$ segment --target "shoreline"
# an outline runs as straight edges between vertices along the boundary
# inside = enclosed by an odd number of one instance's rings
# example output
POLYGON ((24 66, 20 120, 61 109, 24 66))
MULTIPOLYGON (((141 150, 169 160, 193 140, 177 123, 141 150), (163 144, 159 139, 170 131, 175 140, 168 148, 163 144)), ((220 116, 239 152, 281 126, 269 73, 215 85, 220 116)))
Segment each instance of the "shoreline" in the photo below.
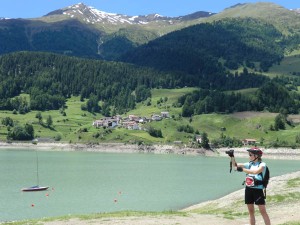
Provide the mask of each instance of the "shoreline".
POLYGON ((45 142, 43 143, 33 144, 29 142, 14 142, 12 143, 0 142, 0 149, 21 149, 19 150, 27 149, 33 149, 41 151, 72 151, 87 152, 120 153, 143 153, 166 154, 176 154, 199 155, 205 155, 207 152, 203 149, 187 148, 174 145, 140 145, 121 143, 109 143, 89 144, 73 143, 75 144, 63 143, 55 143, 51 142, 47 143, 45 142))
MULTIPOLYGON (((243 199, 244 197, 244 191, 245 187, 243 187, 238 190, 219 198, 202 202, 197 204, 191 205, 180 210, 178 211, 182 211, 185 212, 190 211, 201 208, 204 208, 211 204, 218 204, 220 208, 221 207, 226 207, 234 202, 239 199, 243 199)), ((300 170, 297 171, 273 177, 270 178, 268 188, 267 186, 267 191, 268 197, 270 194, 270 196, 278 193, 282 194, 281 190, 284 186, 289 180, 294 179, 300 178, 300 170)), ((268 200, 266 202, 268 205, 268 200)), ((297 189, 297 190, 300 188, 294 188, 297 189)))
MULTIPOLYGON (((274 148, 268 149, 264 148, 260 148, 263 152, 262 160, 263 159, 271 159, 290 160, 300 160, 300 149, 279 148, 274 148)), ((230 149, 234 149, 234 153, 235 157, 239 157, 248 158, 248 154, 247 149, 251 148, 249 147, 244 147, 240 148, 219 148, 218 151, 221 157, 222 156, 229 156, 224 152, 227 151, 230 149)))
MULTIPOLYGON (((35 144, 30 143, 32 142, 16 142, 10 143, 4 142, 0 142, 0 149, 13 149, 17 150, 34 149, 40 151, 68 151, 89 152, 112 153, 141 153, 164 154, 198 155, 202 156, 223 157, 228 157, 228 155, 224 152, 230 149, 234 149, 234 153, 235 157, 248 158, 248 152, 246 151, 249 147, 248 146, 236 148, 219 148, 211 150, 207 150, 199 148, 190 148, 181 146, 173 145, 162 145, 158 144, 150 145, 139 145, 120 143, 101 143, 97 144, 65 143, 55 143, 51 142, 47 143, 46 142, 35 144)), ((263 152, 263 158, 270 159, 295 160, 300 160, 300 149, 276 148, 269 149, 261 148, 263 152)))
MULTIPOLYGON (((298 213, 300 208, 299 203, 299 198, 292 199, 286 196, 297 196, 300 192, 300 187, 299 183, 300 175, 300 170, 298 171, 289 173, 275 177, 271 177, 267 190, 267 201, 266 199, 267 210, 271 220, 272 224, 289 224, 293 222, 300 222, 300 214, 298 213), (293 180, 295 182, 294 185, 289 185, 288 183, 293 180), (279 196, 283 200, 274 200, 278 197, 275 196, 279 196)), ((246 207, 243 202, 244 196, 244 188, 241 189, 224 196, 217 199, 204 202, 198 204, 192 205, 179 211, 184 212, 193 213, 210 211, 208 209, 220 210, 219 214, 215 217, 222 216, 223 209, 233 209, 237 212, 247 212, 246 207)), ((233 225, 238 224, 244 224, 248 222, 248 216, 244 217, 238 217, 234 218, 231 222, 224 218, 220 224, 229 224, 233 225)), ((263 224, 262 218, 257 211, 256 216, 259 224, 263 224)), ((255 206, 255 210, 257 210, 257 206, 255 206)), ((205 213, 201 215, 205 216, 205 213)))

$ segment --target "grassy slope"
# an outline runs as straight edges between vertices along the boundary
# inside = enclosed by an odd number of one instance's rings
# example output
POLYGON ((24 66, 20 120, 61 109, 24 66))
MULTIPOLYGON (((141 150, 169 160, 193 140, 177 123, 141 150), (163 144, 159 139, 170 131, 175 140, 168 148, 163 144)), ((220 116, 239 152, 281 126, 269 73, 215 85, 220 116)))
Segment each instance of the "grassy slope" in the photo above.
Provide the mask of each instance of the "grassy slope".
MULTIPOLYGON (((61 141, 66 142, 90 143, 107 142, 135 142, 140 141, 167 144, 172 143, 176 140, 180 140, 187 144, 193 139, 194 134, 178 132, 176 128, 180 125, 188 125, 193 126, 195 131, 207 132, 210 140, 218 138, 222 134, 221 128, 224 127, 227 129, 222 133, 229 137, 235 137, 239 139, 254 138, 259 141, 264 140, 264 144, 277 139, 294 143, 296 135, 300 134, 300 126, 290 127, 288 125, 286 130, 274 132, 269 130, 270 125, 274 123, 275 114, 268 113, 250 114, 251 117, 238 114, 223 115, 217 114, 206 114, 194 116, 190 122, 190 118, 180 118, 181 108, 174 108, 172 105, 180 96, 193 90, 193 88, 186 88, 182 89, 171 89, 173 90, 159 89, 153 90, 151 106, 146 106, 146 103, 140 103, 135 110, 131 111, 125 116, 132 114, 149 117, 153 114, 159 114, 163 111, 169 111, 173 118, 165 119, 159 122, 154 122, 146 124, 162 130, 163 138, 157 138, 151 137, 146 131, 140 131, 126 130, 122 128, 117 128, 113 130, 96 129, 92 125, 93 120, 101 118, 100 114, 94 115, 80 109, 83 103, 79 101, 79 97, 73 97, 68 100, 66 112, 67 116, 63 116, 57 111, 50 111, 42 112, 44 122, 50 114, 53 120, 53 125, 51 129, 40 125, 36 116, 36 110, 24 115, 17 114, 15 115, 8 111, 0 111, 0 120, 6 117, 10 117, 15 121, 21 124, 29 123, 33 124, 36 136, 53 138, 59 135, 62 137, 61 141), (158 99, 167 97, 168 99, 166 103, 157 104, 158 99), (92 137, 99 132, 99 138, 92 137), (85 127, 88 132, 81 132, 85 127)), ((0 140, 5 142, 7 133, 7 128, 0 124, 0 140)), ((251 93, 254 90, 245 90, 251 93)))
POLYGON ((285 56, 280 65, 275 65, 269 69, 269 74, 272 77, 279 75, 293 75, 293 73, 298 72, 300 71, 300 50, 296 50, 285 56))
POLYGON ((221 20, 225 18, 248 18, 248 17, 260 19, 269 23, 271 23, 279 30, 285 34, 289 34, 291 30, 289 29, 294 29, 294 31, 299 31, 299 19, 300 15, 287 9, 282 7, 279 5, 272 3, 262 2, 257 3, 253 3, 245 4, 235 7, 228 8, 221 12, 217 14, 206 19, 209 23, 216 20, 221 20))

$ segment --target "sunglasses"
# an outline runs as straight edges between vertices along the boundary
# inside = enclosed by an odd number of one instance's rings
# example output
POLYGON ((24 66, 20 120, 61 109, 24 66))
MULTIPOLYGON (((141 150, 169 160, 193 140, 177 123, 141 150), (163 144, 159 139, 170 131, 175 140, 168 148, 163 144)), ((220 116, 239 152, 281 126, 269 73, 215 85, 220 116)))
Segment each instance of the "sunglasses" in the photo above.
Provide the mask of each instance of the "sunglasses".
POLYGON ((250 157, 255 155, 253 154, 249 154, 250 157))

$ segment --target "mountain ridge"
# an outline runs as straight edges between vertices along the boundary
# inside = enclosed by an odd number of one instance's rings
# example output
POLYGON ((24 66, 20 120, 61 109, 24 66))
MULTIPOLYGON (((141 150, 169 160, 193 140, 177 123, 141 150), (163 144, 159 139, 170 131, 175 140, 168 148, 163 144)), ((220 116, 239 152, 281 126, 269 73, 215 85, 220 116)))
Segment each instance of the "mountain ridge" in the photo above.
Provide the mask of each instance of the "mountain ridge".
MULTIPOLYGON (((285 35, 296 35, 300 34, 300 14, 273 3, 237 4, 217 14, 200 11, 183 16, 175 17, 165 17, 158 14, 153 14, 138 16, 130 16, 113 13, 107 13, 81 3, 70 6, 50 12, 43 17, 28 19, 0 19, 0 54, 16 51, 46 51, 83 57, 93 57, 109 60, 117 60, 119 56, 140 46, 167 34, 194 25, 204 23, 211 23, 228 18, 254 18, 272 24, 285 35), (84 34, 85 38, 79 36, 84 34), (84 50, 84 54, 79 53, 84 50)), ((294 41, 296 47, 297 41, 298 40, 294 41)))
POLYGON ((162 21, 170 24, 191 19, 196 19, 208 17, 215 14, 215 13, 201 11, 190 14, 184 16, 174 17, 163 16, 156 13, 145 15, 140 15, 130 16, 123 14, 111 13, 102 11, 95 8, 91 6, 88 6, 83 3, 79 3, 67 7, 50 12, 44 16, 39 19, 46 19, 47 17, 51 17, 55 16, 60 17, 68 17, 73 19, 76 18, 88 24, 102 23, 108 23, 112 25, 122 24, 135 25, 145 25, 149 23, 154 22, 162 21))
POLYGON ((207 18, 206 22, 211 22, 224 19, 225 18, 253 18, 262 20, 268 23, 272 24, 279 30, 288 35, 292 33, 291 30, 295 30, 296 32, 300 32, 300 14, 293 10, 288 9, 280 5, 270 2, 260 2, 256 3, 238 4, 233 7, 227 8, 221 12, 209 18, 207 18))

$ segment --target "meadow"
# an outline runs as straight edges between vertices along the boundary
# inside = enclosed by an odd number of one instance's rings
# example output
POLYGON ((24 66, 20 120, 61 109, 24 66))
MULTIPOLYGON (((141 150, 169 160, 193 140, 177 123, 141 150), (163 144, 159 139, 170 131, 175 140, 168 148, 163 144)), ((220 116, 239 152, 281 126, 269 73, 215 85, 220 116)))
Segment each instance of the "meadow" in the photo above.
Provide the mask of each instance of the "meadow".
MULTIPOLYGON (((66 107, 64 116, 59 110, 45 111, 41 112, 43 123, 46 124, 46 118, 51 115, 53 122, 52 126, 41 125, 36 117, 38 111, 31 111, 26 114, 15 114, 11 111, 0 111, 0 119, 7 117, 12 118, 16 124, 24 125, 26 122, 33 125, 36 137, 67 143, 95 143, 108 142, 139 143, 143 142, 147 144, 153 143, 164 144, 171 144, 175 141, 180 141, 187 146, 194 142, 195 133, 201 133, 206 132, 210 140, 218 139, 221 135, 232 138, 242 139, 255 139, 262 145, 267 145, 274 141, 286 141, 291 145, 295 144, 295 137, 300 134, 299 118, 297 114, 290 118, 294 121, 293 126, 287 125, 285 130, 275 131, 270 131, 270 126, 274 124, 274 120, 277 114, 266 112, 250 112, 227 114, 208 114, 196 115, 189 118, 181 117, 181 107, 175 106, 179 97, 196 89, 194 88, 184 88, 182 89, 156 89, 152 90, 152 98, 138 104, 136 108, 121 116, 126 117, 131 114, 139 116, 151 117, 152 114, 159 114, 164 111, 170 112, 170 118, 163 119, 162 121, 154 121, 145 125, 162 131, 163 138, 157 138, 150 136, 147 131, 133 130, 118 127, 114 129, 110 129, 96 128, 92 126, 93 121, 104 117, 100 114, 90 113, 81 109, 82 102, 78 96, 74 96, 67 100, 66 107), (180 132, 176 129, 180 126, 190 126, 194 128, 194 133, 180 132)), ((7 127, 1 124, 0 127, 0 140, 5 142, 8 131, 7 127)), ((241 90, 243 93, 252 94, 256 89, 241 90)))

